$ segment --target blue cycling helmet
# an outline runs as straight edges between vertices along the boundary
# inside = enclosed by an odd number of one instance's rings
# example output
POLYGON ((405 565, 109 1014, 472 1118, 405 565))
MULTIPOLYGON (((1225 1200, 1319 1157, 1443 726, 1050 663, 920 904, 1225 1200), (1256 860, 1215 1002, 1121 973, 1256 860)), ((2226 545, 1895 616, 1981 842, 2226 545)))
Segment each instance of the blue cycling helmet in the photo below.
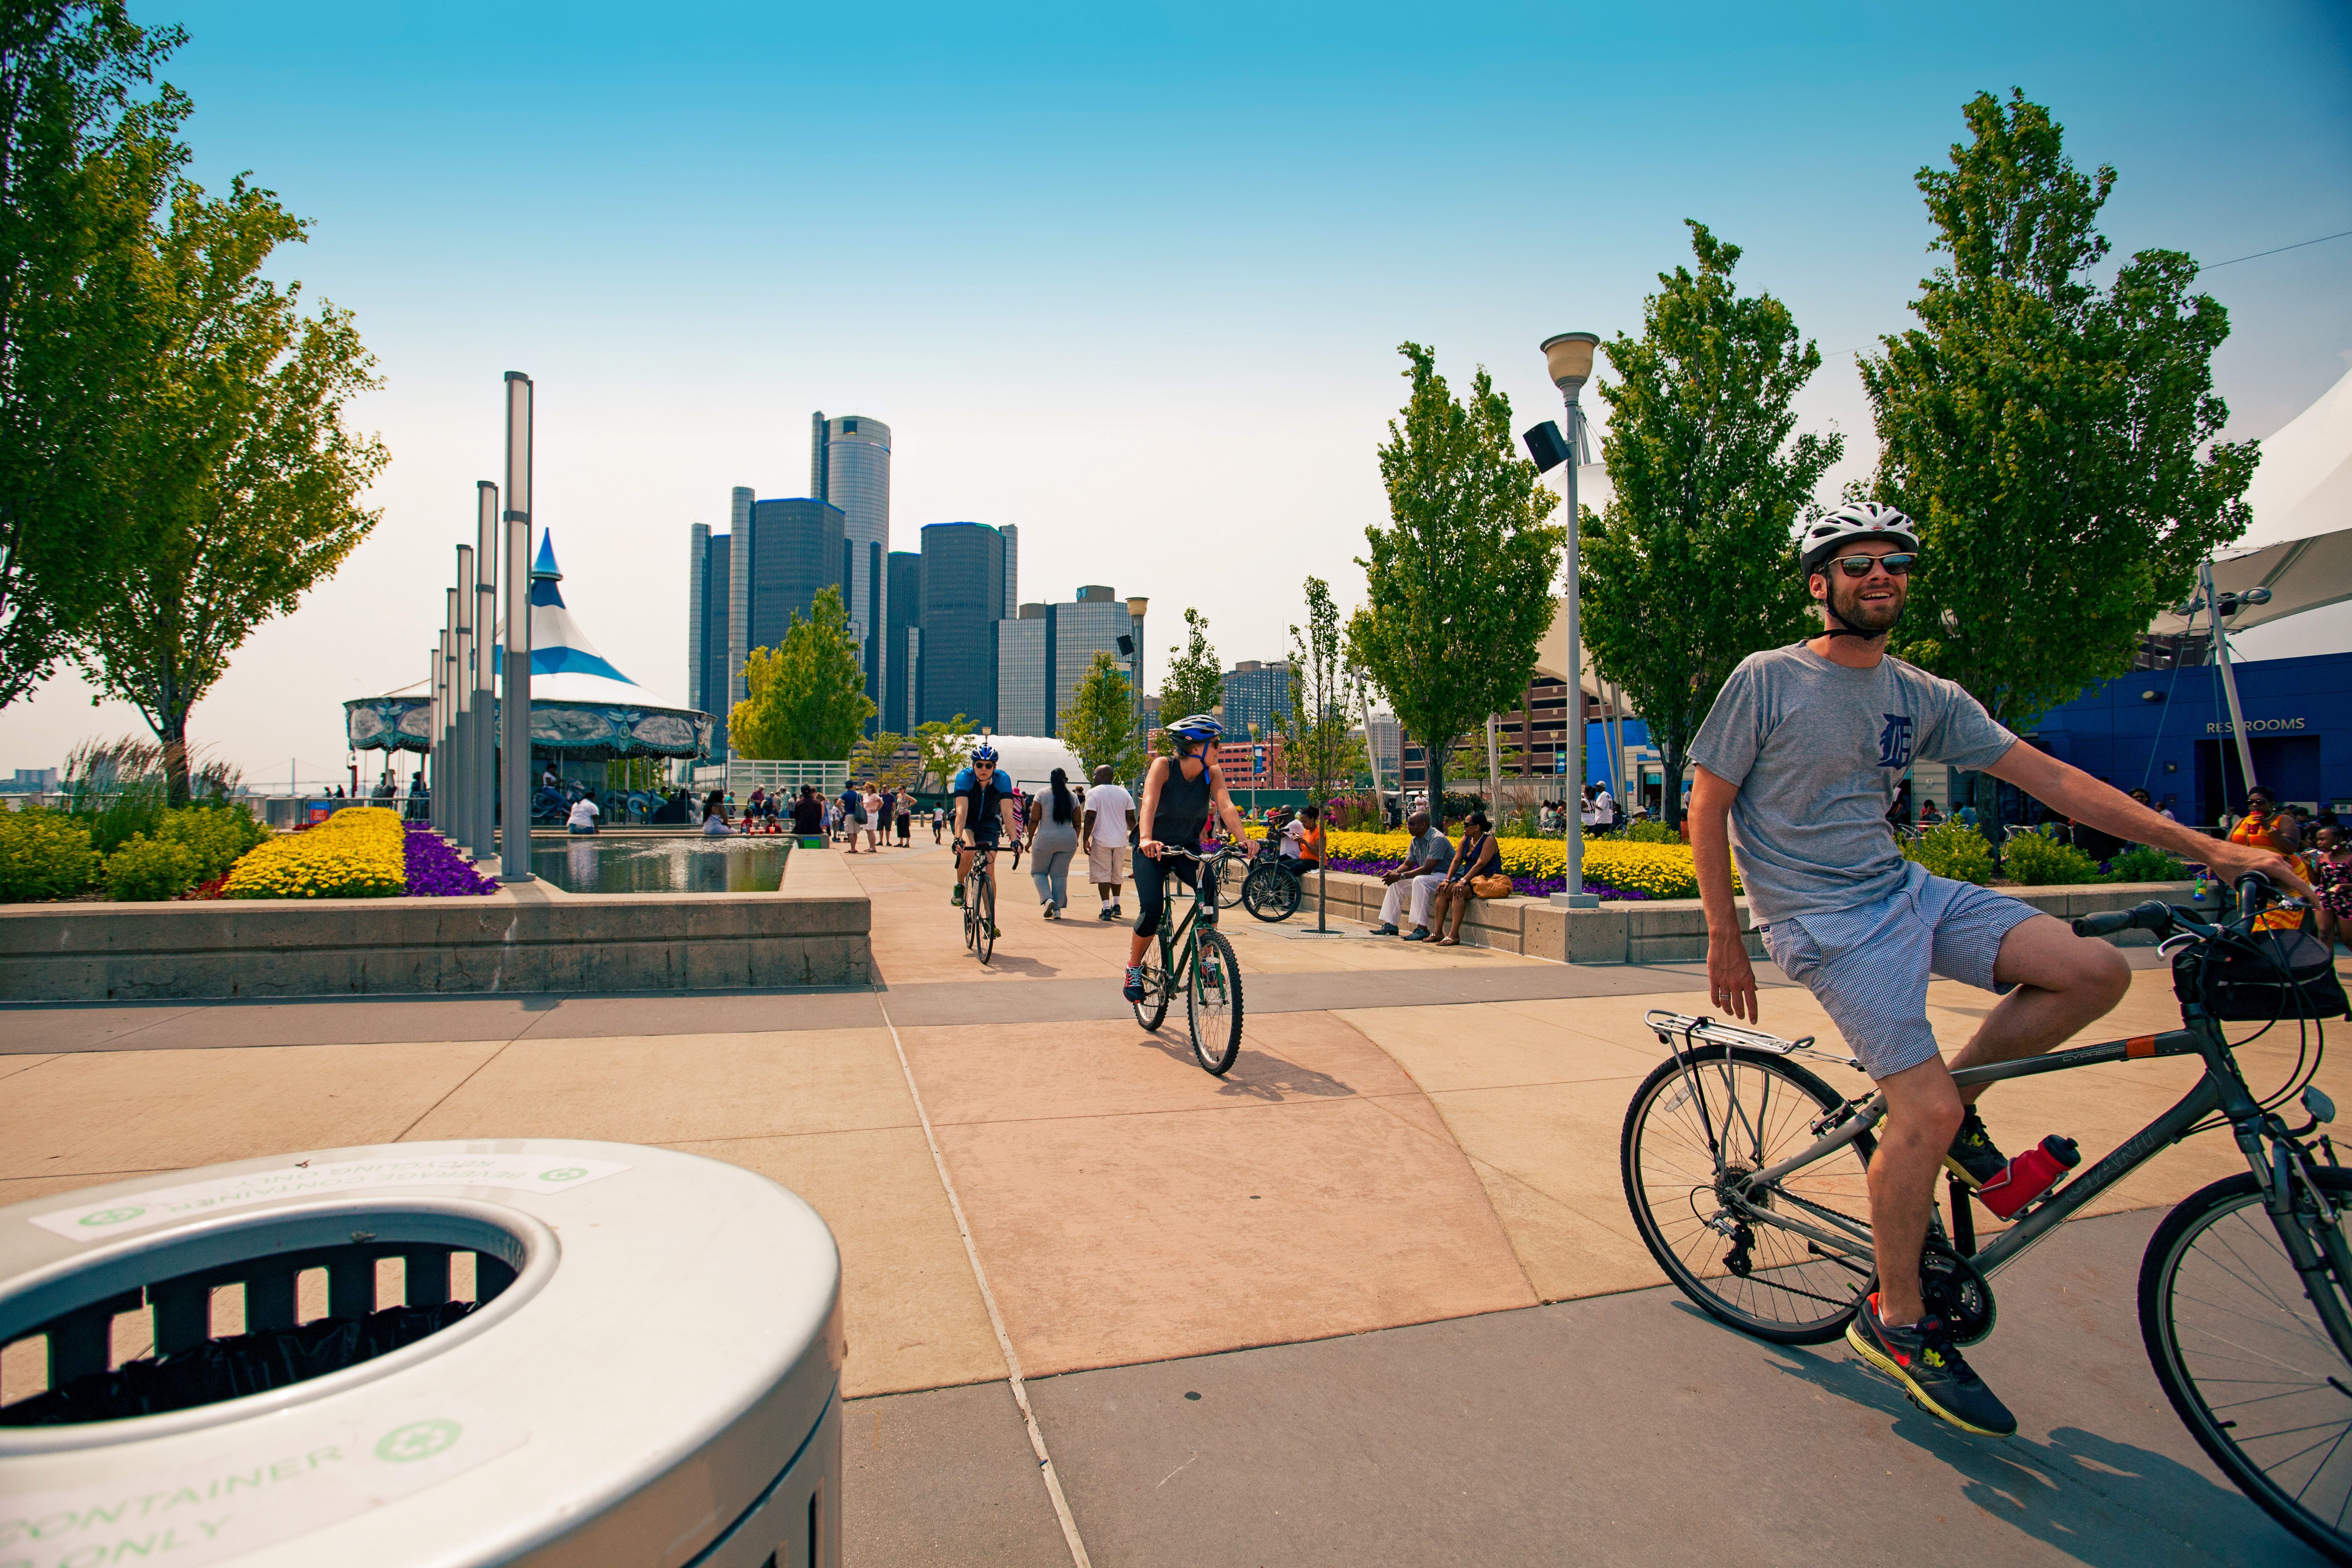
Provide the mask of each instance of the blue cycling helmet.
POLYGON ((1198 742, 1213 742, 1221 738, 1223 731, 1221 721, 1206 714, 1194 714, 1176 720, 1166 727, 1169 732, 1187 740, 1198 742))
POLYGON ((970 761, 975 766, 983 763, 994 765, 1000 761, 999 752, 992 746, 984 742, 971 752, 970 761))

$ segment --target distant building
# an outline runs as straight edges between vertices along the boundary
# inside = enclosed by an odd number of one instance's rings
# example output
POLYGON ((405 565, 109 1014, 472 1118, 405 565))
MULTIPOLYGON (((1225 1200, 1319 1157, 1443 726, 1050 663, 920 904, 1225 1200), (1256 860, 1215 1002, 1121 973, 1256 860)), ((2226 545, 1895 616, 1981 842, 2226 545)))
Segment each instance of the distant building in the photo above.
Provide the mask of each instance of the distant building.
MULTIPOLYGON (((1570 789, 1564 778, 1564 756, 1569 740, 1569 689, 1565 682, 1548 677, 1536 677, 1523 693, 1519 704, 1497 716, 1497 749, 1507 778, 1551 777, 1560 782, 1560 790, 1570 789)), ((1404 789, 1418 791, 1428 787, 1428 769, 1421 745, 1401 744, 1401 762, 1396 773, 1384 774, 1384 782, 1393 788, 1401 775, 1404 789)), ((1451 782, 1483 791, 1485 770, 1483 726, 1461 741, 1474 752, 1475 767, 1455 772, 1451 782)), ((1599 718, 1599 702, 1588 695, 1585 700, 1587 720, 1599 718)))
POLYGON ((885 628, 887 583, 877 559, 889 551, 891 435, 888 426, 867 416, 848 416, 827 419, 821 411, 814 414, 810 496, 841 509, 850 561, 844 575, 845 603, 867 677, 867 693, 883 710, 890 662, 885 628))
POLYGON ((839 508, 812 498, 759 500, 746 486, 732 490, 730 532, 716 533, 699 522, 689 529, 688 702, 717 719, 713 735, 714 757, 727 753, 727 721, 733 706, 749 695, 742 672, 751 648, 779 646, 795 614, 806 618, 822 589, 844 585, 852 562, 839 508))
POLYGON ((1072 703, 1097 653, 1108 653, 1123 676, 1133 679, 1130 653, 1118 646, 1124 638, 1131 650, 1140 633, 1128 605, 1110 585, 1081 585, 1073 602, 1021 605, 1015 616, 999 623, 998 693, 1001 729, 1007 733, 1060 735, 1062 712, 1072 703), (1041 728, 1025 728, 1034 720, 1041 728))
POLYGON ((1286 731, 1291 719, 1291 668, 1286 661, 1241 661, 1223 677, 1223 710, 1221 721, 1226 734, 1237 740, 1249 738, 1253 723, 1261 737, 1286 731))
POLYGON ((919 603, 922 556, 917 552, 890 552, 886 558, 884 603, 886 695, 877 703, 881 710, 881 728, 894 733, 909 734, 919 709, 919 603))
POLYGON ((44 794, 56 792, 59 786, 59 769, 15 770, 11 780, 0 784, 0 794, 44 794))
POLYGON ((921 640, 920 705, 915 722, 950 721, 961 711, 975 725, 997 729, 995 627, 1003 618, 1007 551, 1000 531, 975 521, 929 524, 922 529, 919 611, 916 619, 921 640))
POLYGON ((1052 606, 1041 604, 1021 605, 1017 616, 999 621, 995 628, 998 729, 1008 734, 1044 736, 1055 735, 1053 704, 1052 606))
POLYGON ((1007 524, 998 529, 1004 542, 1005 570, 1003 618, 1016 618, 1018 614, 1018 525, 1007 524))
POLYGON ((1378 775, 1384 788, 1397 787, 1402 762, 1402 728, 1393 714, 1374 711, 1370 717, 1370 727, 1367 742, 1368 759, 1377 764, 1378 775))
POLYGON ((1278 789, 1295 787, 1283 765, 1283 739, 1278 734, 1264 741, 1226 741, 1216 747, 1215 763, 1229 790, 1250 788, 1278 789))

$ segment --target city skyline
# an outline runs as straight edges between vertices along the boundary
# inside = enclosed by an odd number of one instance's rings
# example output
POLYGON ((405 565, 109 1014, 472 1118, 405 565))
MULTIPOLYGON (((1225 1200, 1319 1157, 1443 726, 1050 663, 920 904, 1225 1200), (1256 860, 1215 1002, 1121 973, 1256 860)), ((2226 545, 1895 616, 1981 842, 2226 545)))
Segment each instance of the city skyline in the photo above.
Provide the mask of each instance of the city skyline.
MULTIPOLYGON (((1396 342, 1430 342, 1457 387, 1488 365, 1523 426, 1558 413, 1534 344, 1564 327, 1629 331, 1696 216, 1746 249, 1738 283, 1780 296, 1826 362, 1798 405, 1803 429, 1843 429, 1852 449, 1827 489, 1866 472, 1872 446, 1853 353, 1898 328, 1931 258, 1913 174, 1942 159, 1971 93, 2018 87, 2055 111, 2077 164, 2121 171, 2102 223, 2120 256, 2155 245, 2191 251, 2233 327, 2214 364, 2234 437, 2268 435, 2343 374, 2352 341, 2352 240, 2257 255, 2352 227, 2352 25, 2340 6, 2289 4, 2215 15, 2180 5, 1999 6, 1942 16, 1824 5, 1759 29, 1746 10, 1590 17, 1507 6, 1465 16, 1365 11, 1339 42, 1310 17, 1258 19, 1242 48, 1218 13, 1136 16, 1092 31, 942 11, 881 38, 846 16, 711 10, 644 27, 591 7, 558 29, 524 12, 322 13, 293 29, 268 12, 215 3, 140 7, 142 20, 185 22, 192 40, 163 73, 194 97, 194 174, 216 191, 245 168, 313 225, 274 271, 352 310, 387 381, 353 410, 394 457, 369 499, 385 520, 338 575, 240 648, 190 731, 257 775, 339 773, 342 700, 405 685, 435 636, 451 543, 470 534, 474 480, 499 474, 499 374, 523 369, 539 386, 538 515, 566 531, 568 591, 611 634, 609 653, 683 702, 688 562, 673 542, 738 477, 790 486, 812 409, 879 410, 891 424, 890 507, 903 520, 990 519, 1076 580, 1148 583, 1162 617, 1199 607, 1227 657, 1279 647, 1307 572, 1330 579, 1343 612, 1360 599, 1363 526, 1385 515, 1372 452, 1403 397, 1396 342), (790 59, 799 91, 756 90, 766 58, 790 59), (735 230, 722 246, 688 243, 718 210, 735 230), (856 160, 808 157, 819 139, 858 145, 856 160), (799 232, 813 210, 829 222, 823 247, 799 232)), ((0 716, 0 768, 52 766, 78 741, 145 731, 68 671, 0 716)))

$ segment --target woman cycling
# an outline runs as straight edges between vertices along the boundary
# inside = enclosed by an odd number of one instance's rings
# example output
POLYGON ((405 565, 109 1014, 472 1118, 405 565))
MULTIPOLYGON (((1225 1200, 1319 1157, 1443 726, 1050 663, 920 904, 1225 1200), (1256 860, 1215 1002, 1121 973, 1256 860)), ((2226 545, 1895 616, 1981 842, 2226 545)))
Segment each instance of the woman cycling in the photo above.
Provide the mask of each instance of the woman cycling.
POLYGON ((1165 879, 1171 876, 1188 887, 1197 887, 1197 852, 1213 807, 1238 842, 1246 839, 1245 826, 1207 751, 1222 735, 1222 724, 1211 716, 1194 713, 1166 726, 1176 754, 1155 758, 1147 773, 1139 820, 1139 853, 1132 871, 1139 906, 1122 990, 1127 1001, 1145 1000, 1142 960, 1163 916, 1165 879), (1183 851, 1162 862, 1163 848, 1183 851))

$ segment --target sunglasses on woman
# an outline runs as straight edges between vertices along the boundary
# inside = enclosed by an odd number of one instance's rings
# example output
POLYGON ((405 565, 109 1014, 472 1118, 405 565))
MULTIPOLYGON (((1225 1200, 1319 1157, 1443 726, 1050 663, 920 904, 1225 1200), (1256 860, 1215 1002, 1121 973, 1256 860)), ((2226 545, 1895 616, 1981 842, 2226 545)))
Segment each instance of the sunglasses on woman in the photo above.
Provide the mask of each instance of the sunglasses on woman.
POLYGON ((1892 576, 1907 576, 1917 556, 1910 553, 1892 553, 1881 556, 1858 555, 1837 558, 1831 563, 1839 568, 1848 579, 1859 580, 1868 576, 1874 565, 1883 567, 1892 576))

